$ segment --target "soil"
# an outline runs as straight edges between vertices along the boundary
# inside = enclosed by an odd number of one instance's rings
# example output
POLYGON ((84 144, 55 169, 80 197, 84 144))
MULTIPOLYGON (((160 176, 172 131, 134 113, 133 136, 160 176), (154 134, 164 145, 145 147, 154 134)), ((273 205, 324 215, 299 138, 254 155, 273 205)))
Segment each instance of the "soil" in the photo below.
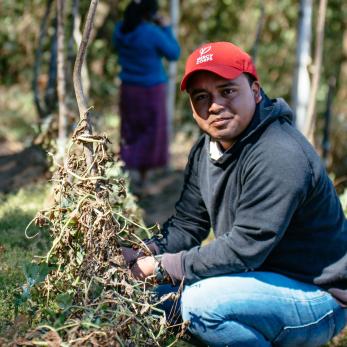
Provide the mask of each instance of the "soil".
POLYGON ((154 172, 150 175, 146 185, 145 194, 139 196, 138 202, 140 206, 144 211, 144 221, 148 227, 157 224, 162 225, 166 220, 174 214, 175 210, 175 204, 179 199, 183 185, 184 175, 184 169, 187 162, 189 152, 195 140, 194 136, 190 137, 185 136, 184 133, 177 133, 172 143, 170 149, 171 156, 170 159, 170 166, 165 170, 154 172))
POLYGON ((46 157, 43 151, 38 147, 34 145, 23 149, 16 144, 15 145, 7 142, 2 142, 0 145, 1 149, 0 160, 0 192, 7 193, 15 191, 28 184, 30 184, 44 178, 47 171, 46 157))

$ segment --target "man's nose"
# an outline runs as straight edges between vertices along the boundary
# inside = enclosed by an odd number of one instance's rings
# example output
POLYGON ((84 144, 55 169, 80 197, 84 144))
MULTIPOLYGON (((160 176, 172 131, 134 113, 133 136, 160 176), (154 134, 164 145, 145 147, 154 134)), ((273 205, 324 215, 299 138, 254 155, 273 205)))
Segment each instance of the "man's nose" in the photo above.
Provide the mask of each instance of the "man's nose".
POLYGON ((214 99, 213 99, 209 108, 209 113, 214 114, 218 114, 224 110, 224 107, 222 103, 216 98, 214 99))

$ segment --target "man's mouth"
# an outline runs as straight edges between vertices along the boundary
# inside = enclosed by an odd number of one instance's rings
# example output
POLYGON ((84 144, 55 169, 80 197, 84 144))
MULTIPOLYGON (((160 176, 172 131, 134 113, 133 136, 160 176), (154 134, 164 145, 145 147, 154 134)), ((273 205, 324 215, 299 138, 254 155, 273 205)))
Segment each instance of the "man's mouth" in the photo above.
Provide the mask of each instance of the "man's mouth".
POLYGON ((229 123, 232 118, 233 117, 219 117, 212 120, 213 121, 209 124, 215 127, 222 127, 226 125, 228 123, 229 123))

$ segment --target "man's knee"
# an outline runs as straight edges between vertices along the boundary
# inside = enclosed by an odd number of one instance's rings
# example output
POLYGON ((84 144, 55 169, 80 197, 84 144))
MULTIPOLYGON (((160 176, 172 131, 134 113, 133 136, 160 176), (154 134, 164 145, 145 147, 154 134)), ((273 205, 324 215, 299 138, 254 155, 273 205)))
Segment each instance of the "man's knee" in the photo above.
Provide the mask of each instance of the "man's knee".
POLYGON ((240 317, 237 318, 238 312, 237 307, 240 307, 240 300, 237 304, 234 311, 230 303, 225 311, 225 303, 223 303, 223 294, 219 297, 208 292, 201 284, 198 283, 185 289, 182 295, 181 307, 183 320, 189 321, 189 330, 200 339, 209 345, 214 346, 256 346, 270 346, 270 344, 262 334, 250 326, 239 321, 240 317))
MULTIPOLYGON (((182 294, 181 303, 182 320, 189 320, 191 325, 200 326, 204 330, 206 327, 211 328, 217 327, 225 318, 225 304, 220 296, 212 295, 204 285, 205 284, 199 282, 197 283, 186 287, 182 294)), ((229 310, 229 315, 228 319, 233 319, 232 314, 233 316, 232 310, 229 310)))

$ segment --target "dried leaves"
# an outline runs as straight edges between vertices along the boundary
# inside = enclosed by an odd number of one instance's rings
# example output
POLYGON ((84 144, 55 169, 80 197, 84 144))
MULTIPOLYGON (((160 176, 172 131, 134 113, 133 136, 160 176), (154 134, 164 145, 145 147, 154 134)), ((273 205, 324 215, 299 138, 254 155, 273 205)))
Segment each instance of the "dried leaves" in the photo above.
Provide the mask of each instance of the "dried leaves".
POLYGON ((16 344, 29 346, 38 341, 44 342, 51 346, 67 343, 72 346, 162 346, 172 332, 165 321, 164 312, 159 308, 151 289, 153 285, 150 280, 141 282, 134 279, 123 260, 120 249, 121 245, 129 245, 147 250, 138 232, 149 234, 149 230, 140 227, 140 216, 131 197, 128 193, 127 184, 119 162, 114 162, 107 148, 109 141, 105 135, 86 135, 81 123, 75 132, 64 167, 60 166, 53 177, 54 187, 54 206, 37 214, 36 223, 41 226, 50 223, 50 233, 53 240, 52 245, 44 261, 55 268, 37 288, 38 297, 36 319, 46 323, 27 336, 24 340, 17 339, 16 344), (83 145, 87 143, 93 145, 94 155, 92 164, 88 167, 84 156, 83 145), (43 302, 49 310, 42 307, 43 302))

